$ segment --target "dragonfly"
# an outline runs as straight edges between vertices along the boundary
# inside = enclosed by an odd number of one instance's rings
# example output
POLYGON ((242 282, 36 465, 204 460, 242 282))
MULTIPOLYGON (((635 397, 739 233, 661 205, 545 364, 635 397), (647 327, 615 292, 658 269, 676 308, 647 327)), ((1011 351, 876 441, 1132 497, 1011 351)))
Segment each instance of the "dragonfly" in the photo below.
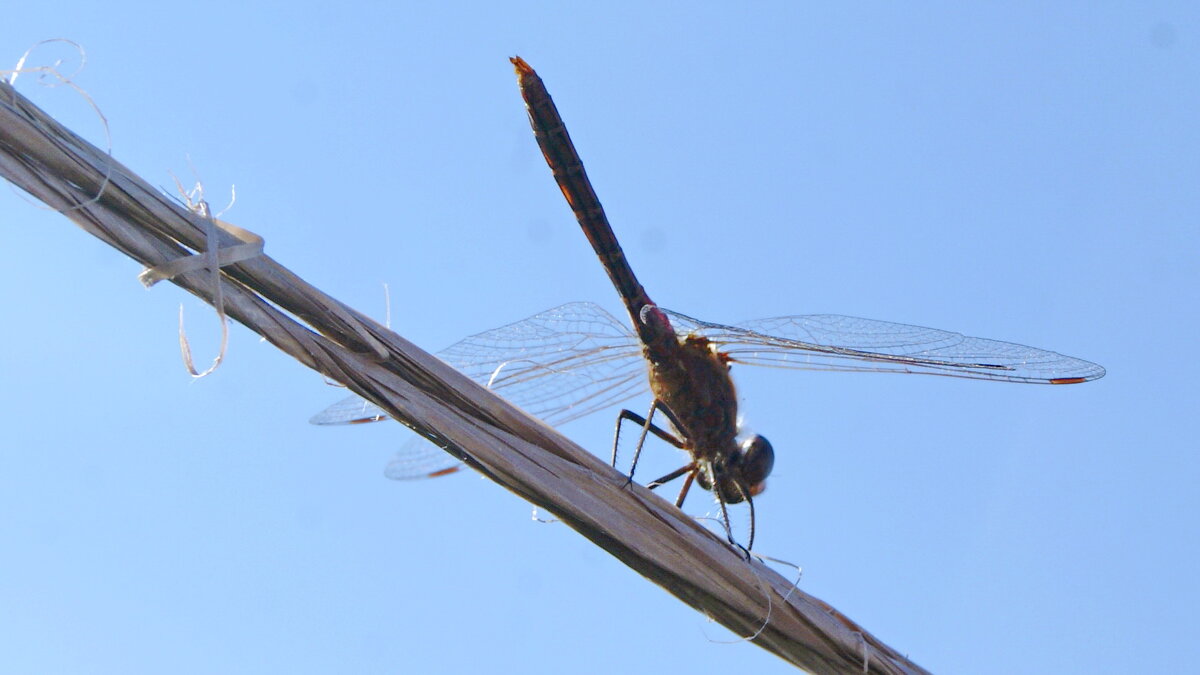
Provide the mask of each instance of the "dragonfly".
MULTIPOLYGON (((741 433, 731 366, 745 364, 804 370, 920 374, 993 381, 1055 385, 1085 383, 1104 376, 1104 368, 1088 361, 1014 343, 966 336, 958 333, 897 323, 830 314, 785 316, 727 325, 700 320, 656 305, 639 283, 618 242, 555 105, 539 76, 524 60, 514 56, 513 63, 535 138, 562 192, 624 304, 631 323, 623 323, 595 303, 571 302, 505 326, 470 336, 437 354, 444 361, 528 412, 555 426, 650 393, 652 400, 646 416, 626 409, 619 413, 611 458, 615 467, 622 425, 629 422, 641 427, 627 481, 631 482, 646 437, 651 434, 689 453, 686 465, 647 484, 652 489, 680 477, 685 479, 675 504, 681 507, 693 483, 714 494, 724 522, 726 537, 735 545, 727 507, 745 502, 751 511, 747 550, 754 544, 754 497, 761 494, 774 465, 774 449, 763 436, 741 433), (660 413, 667 421, 666 429, 653 421, 660 413)), ((455 473, 463 466, 457 459, 424 439, 414 438, 390 463, 384 473, 392 479, 427 478, 455 473)), ((387 420, 386 412, 354 394, 313 416, 312 424, 354 424, 387 420)))

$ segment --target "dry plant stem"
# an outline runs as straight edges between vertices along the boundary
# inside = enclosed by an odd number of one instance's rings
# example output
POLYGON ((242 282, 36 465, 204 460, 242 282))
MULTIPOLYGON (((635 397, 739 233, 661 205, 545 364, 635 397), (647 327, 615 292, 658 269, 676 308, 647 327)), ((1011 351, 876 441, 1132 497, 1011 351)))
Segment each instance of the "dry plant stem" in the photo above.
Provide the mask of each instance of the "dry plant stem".
MULTIPOLYGON (((344 384, 427 437, 439 442, 492 480, 550 512, 643 575, 740 635, 758 635, 752 642, 814 673, 921 673, 925 672, 821 601, 791 588, 789 582, 757 561, 751 562, 669 503, 637 485, 625 488, 625 477, 594 456, 377 323, 325 295, 265 255, 222 268, 222 290, 229 315, 305 365, 344 384)), ((5 83, 0 83, 0 175, 73 220, 80 227, 147 267, 203 250, 206 240, 202 221, 84 140, 64 128, 5 83)), ((213 293, 211 275, 202 271, 177 276, 172 282, 210 303, 213 293)), ((238 243, 222 231, 223 246, 238 243)))

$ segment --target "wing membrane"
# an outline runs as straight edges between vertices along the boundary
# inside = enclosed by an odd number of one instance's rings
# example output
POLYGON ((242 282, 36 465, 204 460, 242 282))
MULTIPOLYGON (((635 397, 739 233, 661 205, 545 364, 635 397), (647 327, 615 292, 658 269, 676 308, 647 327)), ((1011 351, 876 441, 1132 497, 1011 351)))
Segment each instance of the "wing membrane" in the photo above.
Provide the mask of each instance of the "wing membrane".
MULTIPOLYGON (((511 324, 473 335, 438 353, 439 358, 523 409, 549 423, 561 424, 636 396, 648 390, 640 346, 631 331, 598 305, 580 302, 566 304, 511 324)), ((384 471, 392 479, 420 478, 448 473, 460 463, 445 451, 418 437, 405 444, 384 471)), ((317 413, 309 422, 320 425, 365 423, 389 419, 382 409, 354 394, 317 413)))
POLYGON ((1099 365, 1057 353, 1013 343, 967 336, 949 331, 854 317, 827 314, 787 316, 746 322, 733 326, 704 322, 678 313, 667 312, 681 333, 695 333, 708 337, 723 351, 740 363, 799 369, 926 374, 1023 383, 1064 384, 1095 380, 1106 373, 1099 365))
MULTIPOLYGON (((729 325, 705 322, 665 309, 679 333, 704 335, 737 363, 798 369, 923 374, 1026 383, 1069 384, 1097 379, 1106 373, 1101 366, 1075 358, 1014 343, 965 336, 959 333, 896 323, 829 314, 787 316, 729 325)), ((466 338, 437 354, 443 360, 521 408, 556 426, 639 395, 649 390, 641 348, 634 333, 605 310, 591 303, 579 302, 566 304, 514 323, 466 338)), ((395 480, 448 474, 461 466, 454 457, 417 436, 399 451, 384 473, 395 480)), ((389 418, 381 408, 353 394, 312 417, 312 424, 352 424, 378 421, 389 418)))
POLYGON ((599 306, 581 302, 563 305, 518 322, 464 339, 438 355, 448 363, 530 413, 556 426, 636 396, 648 389, 640 346, 631 331, 599 306))

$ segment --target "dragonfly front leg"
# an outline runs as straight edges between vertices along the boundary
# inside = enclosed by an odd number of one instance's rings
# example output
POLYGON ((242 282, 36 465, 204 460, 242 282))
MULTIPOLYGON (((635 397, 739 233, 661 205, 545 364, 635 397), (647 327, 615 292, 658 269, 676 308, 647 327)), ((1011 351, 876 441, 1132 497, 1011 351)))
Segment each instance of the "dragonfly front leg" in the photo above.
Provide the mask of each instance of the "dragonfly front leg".
POLYGON ((749 491, 739 481, 735 480, 731 484, 737 492, 738 501, 744 501, 749 509, 749 528, 747 545, 743 546, 736 541, 733 535, 732 526, 726 500, 720 489, 714 489, 713 491, 717 498, 720 508, 728 541, 733 546, 741 550, 749 561, 750 557, 750 550, 753 546, 755 534, 755 509, 752 496, 749 491))
POLYGON ((755 515, 753 502, 751 496, 739 488, 741 493, 750 510, 750 520, 748 541, 746 546, 742 546, 734 537, 727 503, 720 490, 714 490, 719 506, 727 540, 731 546, 741 550, 747 561, 751 558, 750 551, 753 545, 755 530, 755 515))

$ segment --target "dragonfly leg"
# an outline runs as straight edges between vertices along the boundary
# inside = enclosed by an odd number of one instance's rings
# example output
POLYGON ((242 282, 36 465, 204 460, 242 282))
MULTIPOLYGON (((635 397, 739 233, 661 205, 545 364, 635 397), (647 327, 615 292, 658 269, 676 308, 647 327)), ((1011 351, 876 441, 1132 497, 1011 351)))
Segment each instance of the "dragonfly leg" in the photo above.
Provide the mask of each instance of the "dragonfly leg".
POLYGON ((745 494, 745 500, 748 506, 750 513, 748 540, 747 546, 743 549, 749 556, 749 550, 753 547, 755 532, 755 510, 752 496, 745 494))
POLYGON ((731 544, 736 545, 736 542, 733 536, 727 505, 719 490, 713 490, 718 502, 727 539, 731 544))
POLYGON ((648 433, 652 433, 659 438, 680 449, 684 449, 683 443, 671 433, 660 428, 652 423, 653 416, 658 409, 665 409, 657 399, 652 405, 646 418, 627 410, 622 410, 618 417, 614 439, 611 464, 615 469, 619 444, 619 440, 621 428, 624 422, 631 421, 638 425, 641 429, 628 476, 627 485, 632 482, 637 463, 643 446, 648 433))
POLYGON ((693 466, 692 470, 688 473, 680 492, 677 498, 676 505, 677 508, 681 508, 684 501, 696 476, 696 468, 693 466))
POLYGON ((645 485, 649 489, 654 489, 681 476, 686 474, 686 478, 675 503, 676 507, 681 507, 695 479, 696 473, 698 469, 696 464, 692 462, 657 479, 645 485))
POLYGON ((731 521, 726 501, 719 488, 712 490, 716 496, 720 509, 727 540, 733 546, 741 550, 748 561, 751 557, 750 550, 753 544, 755 529, 754 525, 755 517, 754 507, 751 495, 738 482, 733 483, 742 498, 741 500, 746 502, 750 510, 750 520, 748 540, 747 546, 743 546, 736 541, 733 535, 731 521))
POLYGON ((686 465, 646 484, 647 489, 654 489, 671 481, 687 473, 693 473, 695 469, 695 463, 690 463, 686 465))

